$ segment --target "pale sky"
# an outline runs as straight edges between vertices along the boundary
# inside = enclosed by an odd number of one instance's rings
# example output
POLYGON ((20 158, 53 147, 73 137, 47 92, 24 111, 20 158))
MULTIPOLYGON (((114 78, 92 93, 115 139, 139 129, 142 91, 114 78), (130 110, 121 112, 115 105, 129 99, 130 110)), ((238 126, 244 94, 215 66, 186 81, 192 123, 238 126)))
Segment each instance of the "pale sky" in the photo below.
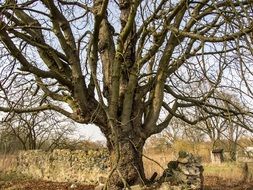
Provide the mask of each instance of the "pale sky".
POLYGON ((104 136, 98 127, 93 124, 87 124, 89 125, 83 124, 77 124, 77 129, 75 133, 82 138, 91 140, 92 141, 101 141, 106 142, 106 140, 104 136))

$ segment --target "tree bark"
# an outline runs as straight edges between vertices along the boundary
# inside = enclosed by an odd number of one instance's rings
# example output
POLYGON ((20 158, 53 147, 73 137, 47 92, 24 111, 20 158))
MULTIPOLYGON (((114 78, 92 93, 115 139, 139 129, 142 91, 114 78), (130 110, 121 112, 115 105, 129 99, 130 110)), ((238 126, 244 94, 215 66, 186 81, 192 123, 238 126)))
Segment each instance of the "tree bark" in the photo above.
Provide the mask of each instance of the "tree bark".
POLYGON ((142 184, 146 182, 144 171, 142 156, 145 140, 144 140, 136 136, 131 138, 119 138, 118 142, 118 146, 113 140, 108 143, 108 148, 110 156, 110 161, 112 172, 108 179, 108 189, 113 190, 120 190, 125 187, 137 184, 142 184))

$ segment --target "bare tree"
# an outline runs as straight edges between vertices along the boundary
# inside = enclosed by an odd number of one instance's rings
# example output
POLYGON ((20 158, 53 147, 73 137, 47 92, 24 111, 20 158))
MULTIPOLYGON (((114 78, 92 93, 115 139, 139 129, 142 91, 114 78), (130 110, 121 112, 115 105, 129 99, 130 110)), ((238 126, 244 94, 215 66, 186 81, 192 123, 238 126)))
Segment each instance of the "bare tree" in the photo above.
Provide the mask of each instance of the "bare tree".
MULTIPOLYGON (((225 118, 235 115, 250 115, 249 110, 240 109, 232 102, 222 99, 216 92, 225 90, 241 95, 251 97, 249 90, 252 84, 246 81, 252 77, 250 67, 253 21, 252 0, 219 0, 215 1, 205 0, 196 1, 186 0, 175 1, 167 0, 96 0, 92 1, 40 0, 22 1, 8 0, 0 6, 1 16, 0 28, 1 56, 1 111, 19 113, 49 110, 56 111, 77 122, 85 124, 93 123, 100 127, 108 141, 108 145, 112 166, 112 170, 109 176, 109 189, 120 189, 125 186, 146 182, 142 160, 142 152, 145 140, 153 134, 159 133, 167 127, 173 117, 179 118, 190 124, 195 124, 208 118, 218 115, 225 118), (33 106, 19 106, 19 100, 22 96, 28 99, 41 99, 40 103, 33 106), (197 106, 207 113, 204 117, 200 115, 194 115, 197 106), (225 101, 230 105, 228 110, 215 103, 225 101)), ((241 100, 248 101, 247 97, 241 100)))
POLYGON ((238 148, 238 147, 242 146, 239 143, 240 136, 241 138, 246 132, 244 128, 242 128, 234 123, 232 123, 228 122, 228 135, 225 135, 225 139, 229 140, 228 141, 228 145, 230 157, 231 161, 235 161, 237 160, 238 148))
MULTIPOLYGON (((222 133, 222 134, 228 142, 228 145, 230 157, 231 161, 236 161, 237 158, 238 148, 240 146, 239 141, 240 137, 241 137, 247 133, 246 129, 250 126, 252 121, 250 122, 248 121, 252 120, 252 118, 246 117, 242 117, 239 115, 235 116, 232 116, 223 121, 225 122, 223 123, 226 129, 226 131, 222 133)), ((242 105, 240 103, 239 99, 231 95, 226 94, 225 100, 226 99, 235 102, 233 103, 238 105, 236 106, 240 109, 244 109, 242 105)), ((225 103, 225 107, 229 107, 229 105, 225 103)), ((247 106, 243 106, 246 108, 247 108, 247 106)))
POLYGON ((199 123, 192 125, 187 123, 177 118, 173 118, 170 123, 169 126, 162 131, 162 135, 168 142, 172 144, 177 140, 187 140, 194 143, 202 142, 205 139, 206 135, 206 134, 203 129, 204 127, 201 125, 204 123, 200 122, 199 123))
POLYGON ((3 119, 0 123, 0 134, 1 136, 0 141, 2 142, 6 141, 5 145, 9 151, 26 150, 41 149, 50 150, 56 148, 61 147, 63 142, 67 139, 69 139, 71 134, 73 134, 74 129, 73 122, 67 120, 49 111, 45 111, 40 113, 35 112, 31 113, 24 113, 16 114, 14 113, 3 119))
POLYGON ((186 123, 179 119, 175 118, 174 117, 171 121, 169 126, 163 130, 162 135, 168 142, 168 143, 172 144, 177 140, 182 139, 183 134, 183 130, 185 127, 185 125, 186 123))
POLYGON ((221 139, 222 139, 222 135, 227 129, 227 125, 225 125, 225 120, 222 118, 217 116, 217 117, 208 118, 208 119, 200 123, 201 125, 199 129, 203 131, 208 136, 212 143, 212 149, 219 148, 221 139))
MULTIPOLYGON (((241 118, 241 115, 231 115, 228 117, 224 117, 220 116, 211 117, 194 125, 195 131, 198 130, 204 132, 208 136, 212 143, 212 149, 218 148, 226 146, 230 154, 230 158, 232 161, 236 161, 237 150, 239 145, 239 141, 240 137, 241 137, 247 133, 247 129, 251 127, 252 121, 252 117, 245 116, 241 118)), ((226 102, 233 102, 234 105, 236 105, 236 109, 241 110, 245 110, 250 109, 246 106, 241 105, 240 100, 236 97, 230 94, 223 92, 218 92, 217 97, 221 97, 222 101, 217 101, 216 104, 218 104, 225 109, 230 110, 231 105, 226 102)), ((196 111, 203 117, 207 116, 207 113, 203 112, 203 110, 199 109, 196 111)), ((195 136, 197 137, 198 135, 196 132, 195 136)))

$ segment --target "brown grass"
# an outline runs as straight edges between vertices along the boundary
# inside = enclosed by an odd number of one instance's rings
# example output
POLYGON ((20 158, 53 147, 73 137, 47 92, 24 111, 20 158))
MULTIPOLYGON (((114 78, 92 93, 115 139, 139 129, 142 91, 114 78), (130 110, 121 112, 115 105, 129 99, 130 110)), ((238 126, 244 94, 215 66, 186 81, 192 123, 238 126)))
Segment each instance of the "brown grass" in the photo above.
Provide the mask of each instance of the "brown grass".
POLYGON ((0 172, 7 172, 13 170, 14 167, 15 169, 16 163, 16 155, 0 155, 0 172))
POLYGON ((166 168, 169 161, 177 159, 176 158, 173 154, 169 154, 166 152, 157 153, 153 152, 147 152, 149 153, 144 153, 143 160, 145 171, 145 173, 148 179, 149 178, 154 174, 152 173, 157 172, 159 177, 163 172, 165 168, 166 168))
POLYGON ((243 164, 237 163, 233 163, 229 162, 229 163, 216 164, 212 164, 208 163, 209 164, 204 164, 204 172, 205 176, 215 176, 221 178, 219 179, 224 179, 232 181, 237 181, 243 179, 244 174, 243 169, 243 164))
MULTIPOLYGON (((211 177, 216 178, 220 180, 225 180, 232 183, 239 182, 242 180, 245 174, 243 168, 245 163, 233 162, 225 162, 227 163, 217 164, 207 163, 203 163, 204 169, 204 177, 213 178, 211 177)), ((172 160, 176 160, 177 156, 172 153, 166 152, 157 153, 153 152, 146 152, 145 154, 150 158, 154 160, 153 162, 152 160, 145 158, 143 159, 145 171, 147 178, 151 177, 154 172, 157 172, 160 176, 164 170, 160 167, 166 168, 168 162, 172 160)), ((248 180, 253 181, 253 163, 248 163, 249 169, 249 175, 248 180)))

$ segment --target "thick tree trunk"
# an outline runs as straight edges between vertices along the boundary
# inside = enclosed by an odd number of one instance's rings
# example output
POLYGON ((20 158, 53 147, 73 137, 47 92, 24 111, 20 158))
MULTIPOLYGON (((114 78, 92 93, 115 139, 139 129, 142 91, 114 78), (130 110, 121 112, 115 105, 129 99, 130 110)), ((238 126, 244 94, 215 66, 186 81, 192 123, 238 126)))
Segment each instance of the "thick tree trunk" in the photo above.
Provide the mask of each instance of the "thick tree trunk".
POLYGON ((118 141, 119 144, 118 149, 115 143, 108 143, 108 147, 110 155, 111 166, 112 170, 114 167, 114 170, 112 174, 109 179, 108 188, 108 189, 113 190, 118 190, 124 188, 124 187, 129 185, 130 186, 136 184, 141 184, 145 183, 145 177, 143 164, 142 157, 143 148, 145 141, 139 138, 135 137, 136 138, 126 139, 122 139, 118 141))

